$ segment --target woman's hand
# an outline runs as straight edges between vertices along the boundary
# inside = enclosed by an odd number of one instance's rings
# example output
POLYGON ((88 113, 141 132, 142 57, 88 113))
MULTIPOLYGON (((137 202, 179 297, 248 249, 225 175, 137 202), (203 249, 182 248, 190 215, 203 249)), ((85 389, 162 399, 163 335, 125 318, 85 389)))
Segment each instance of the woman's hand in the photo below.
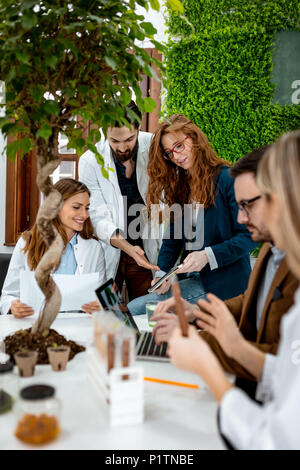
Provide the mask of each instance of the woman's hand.
POLYGON ((34 314, 34 310, 29 306, 25 304, 20 302, 19 300, 16 300, 11 303, 11 308, 10 308, 12 315, 16 318, 22 318, 33 315, 34 314))
POLYGON ((101 310, 101 307, 98 301, 93 301, 83 305, 81 308, 85 313, 92 314, 93 312, 101 310))
POLYGON ((200 375, 207 384, 217 401, 220 402, 227 391, 231 389, 232 387, 225 374, 218 360, 208 345, 198 334, 195 328, 191 326, 189 326, 187 337, 183 337, 180 328, 175 328, 169 340, 168 353, 172 363, 176 366, 180 368, 200 375))
MULTIPOLYGON (((171 286, 171 284, 169 280, 167 280, 163 282, 161 286, 154 291, 154 293, 159 295, 168 292, 171 286)), ((156 277, 152 280, 151 285, 152 286, 153 286, 162 278, 160 277, 156 277)))
POLYGON ((207 294, 207 298, 209 302, 203 299, 198 299, 198 304, 201 310, 200 311, 195 311, 195 316, 199 318, 197 322, 198 326, 211 334, 217 339, 225 353, 230 357, 238 356, 238 351, 242 344, 245 340, 239 330, 236 321, 224 302, 214 295, 212 294, 207 294))
POLYGON ((182 268, 181 268, 177 270, 177 274, 185 273, 189 272, 200 271, 205 267, 208 262, 208 259, 205 250, 201 250, 203 251, 195 251, 191 253, 184 259, 182 268))
POLYGON ((131 247, 129 255, 135 260, 138 265, 145 268, 146 269, 159 271, 160 270, 158 266, 153 265, 146 259, 145 254, 141 247, 135 245, 131 247))
POLYGON ((168 353, 172 363, 179 368, 195 373, 197 373, 204 378, 206 375, 206 370, 213 366, 218 362, 214 354, 208 345, 199 335, 195 327, 189 325, 187 337, 182 336, 181 328, 177 327, 175 328, 170 337, 168 345, 168 353))

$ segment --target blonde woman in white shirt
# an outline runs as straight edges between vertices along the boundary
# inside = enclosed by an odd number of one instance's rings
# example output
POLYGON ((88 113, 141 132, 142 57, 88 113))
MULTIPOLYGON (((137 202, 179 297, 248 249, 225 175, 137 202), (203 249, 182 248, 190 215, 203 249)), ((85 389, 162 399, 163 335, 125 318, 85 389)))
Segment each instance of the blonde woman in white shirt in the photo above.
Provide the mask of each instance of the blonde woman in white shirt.
MULTIPOLYGON (((174 332, 169 342, 169 352, 172 362, 179 367, 199 374, 207 383, 212 393, 220 404, 219 413, 220 431, 234 449, 300 449, 300 435, 299 431, 300 415, 300 288, 295 293, 294 305, 283 319, 281 325, 281 340, 277 356, 263 353, 246 341, 238 330, 232 316, 223 302, 212 294, 207 295, 209 301, 199 300, 198 325, 215 336, 228 356, 238 361, 260 382, 256 398, 263 402, 262 406, 252 400, 242 391, 234 387, 229 381, 217 359, 207 344, 199 336, 194 328, 190 326, 188 338, 182 337, 178 327, 174 332)), ((295 275, 300 281, 300 202, 299 191, 300 169, 300 130, 283 135, 263 157, 259 168, 257 182, 263 194, 265 223, 278 247, 286 252, 288 265, 295 275)))
MULTIPOLYGON (((64 202, 63 207, 53 222, 63 239, 65 247, 59 268, 54 272, 61 274, 72 274, 99 273, 99 283, 103 283, 106 279, 105 260, 103 249, 100 243, 94 235, 93 227, 89 216, 90 194, 85 184, 69 178, 65 178, 58 181, 53 187, 61 193, 64 202)), ((39 233, 36 223, 32 229, 23 233, 16 245, 11 259, 6 278, 3 286, 0 307, 2 314, 12 313, 17 318, 21 318, 35 314, 33 309, 20 301, 20 274, 21 270, 31 271, 35 270, 46 249, 45 242, 39 233)), ((80 308, 88 314, 100 308, 98 302, 87 300, 86 304, 80 308)))

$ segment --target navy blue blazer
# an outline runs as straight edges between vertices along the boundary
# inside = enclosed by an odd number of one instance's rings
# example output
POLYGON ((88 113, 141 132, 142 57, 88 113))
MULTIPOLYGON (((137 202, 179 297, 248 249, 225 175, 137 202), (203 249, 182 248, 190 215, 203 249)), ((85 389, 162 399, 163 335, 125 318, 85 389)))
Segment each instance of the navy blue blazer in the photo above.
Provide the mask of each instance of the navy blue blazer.
MULTIPOLYGON (((215 256, 218 265, 216 269, 211 270, 208 263, 200 273, 201 279, 206 293, 211 292, 224 300, 239 295, 246 290, 251 269, 249 253, 255 248, 256 244, 252 241, 251 236, 247 228, 237 222, 237 214, 238 210, 234 192, 234 179, 230 176, 228 167, 222 166, 220 171, 215 180, 216 188, 215 204, 204 210, 204 242, 202 247, 196 247, 198 251, 210 246, 215 256)), ((157 263, 161 270, 168 272, 175 264, 182 251, 181 262, 191 251, 186 250, 186 241, 183 230, 181 239, 173 239, 175 223, 171 222, 168 228, 170 239, 163 239, 157 263)))

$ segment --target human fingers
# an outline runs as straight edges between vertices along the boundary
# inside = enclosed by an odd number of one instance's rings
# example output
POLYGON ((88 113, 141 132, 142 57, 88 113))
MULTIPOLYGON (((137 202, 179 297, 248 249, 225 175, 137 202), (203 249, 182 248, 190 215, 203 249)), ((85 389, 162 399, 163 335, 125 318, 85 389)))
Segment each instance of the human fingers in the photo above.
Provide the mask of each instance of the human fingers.
POLYGON ((186 272, 190 272, 191 267, 193 263, 193 259, 190 253, 184 260, 181 268, 177 270, 177 274, 186 273, 186 272))
POLYGON ((85 313, 89 313, 90 314, 96 311, 99 311, 100 309, 100 305, 97 301, 93 301, 83 305, 81 308, 85 313))
POLYGON ((154 337, 155 343, 159 346, 163 343, 165 342, 166 343, 168 342, 169 338, 170 335, 168 331, 161 329, 159 330, 158 330, 156 335, 154 337))
POLYGON ((144 250, 139 246, 134 246, 134 249, 136 253, 142 256, 144 255, 144 250))
MULTIPOLYGON (((201 311, 207 314, 209 314, 215 316, 216 316, 216 307, 215 303, 213 303, 205 299, 199 298, 201 299, 198 299, 197 303, 200 308, 201 311)), ((197 316, 199 315, 197 314, 196 314, 197 316)))
POLYGON ((160 332, 164 331, 166 333, 170 333, 177 325, 178 327, 178 322, 177 317, 173 315, 174 318, 162 318, 156 322, 156 323, 152 331, 153 336, 155 336, 160 332))
POLYGON ((195 312, 194 313, 197 318, 198 319, 204 324, 214 327, 216 326, 216 321, 217 321, 215 317, 209 313, 207 313, 201 310, 195 310, 195 312))
POLYGON ((161 295, 167 292, 170 288, 170 284, 168 280, 166 281, 164 281, 160 287, 155 290, 155 293, 159 295, 161 295))
POLYGON ((135 258, 135 260, 139 266, 146 268, 144 269, 155 270, 159 270, 159 267, 151 264, 146 258, 145 256, 141 254, 137 254, 135 258))
POLYGON ((170 297, 170 298, 165 300, 158 303, 154 312, 155 315, 165 312, 166 312, 173 309, 175 305, 175 301, 174 297, 170 297))
POLYGON ((17 318, 21 318, 33 315, 34 314, 34 310, 29 306, 26 304, 22 303, 18 300, 15 301, 11 303, 11 311, 13 315, 17 318))

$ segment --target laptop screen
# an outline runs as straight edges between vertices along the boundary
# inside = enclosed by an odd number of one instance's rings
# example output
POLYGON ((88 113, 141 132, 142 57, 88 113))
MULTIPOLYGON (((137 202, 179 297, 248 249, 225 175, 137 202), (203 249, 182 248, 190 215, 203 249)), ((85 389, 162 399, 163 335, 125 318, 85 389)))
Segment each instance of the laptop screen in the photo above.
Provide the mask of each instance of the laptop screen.
POLYGON ((113 312, 117 317, 117 318, 121 320, 133 328, 138 332, 140 332, 130 312, 129 311, 123 312, 120 303, 119 294, 118 296, 116 284, 113 279, 109 279, 109 280, 96 289, 95 292, 100 303, 104 310, 109 310, 113 312))

